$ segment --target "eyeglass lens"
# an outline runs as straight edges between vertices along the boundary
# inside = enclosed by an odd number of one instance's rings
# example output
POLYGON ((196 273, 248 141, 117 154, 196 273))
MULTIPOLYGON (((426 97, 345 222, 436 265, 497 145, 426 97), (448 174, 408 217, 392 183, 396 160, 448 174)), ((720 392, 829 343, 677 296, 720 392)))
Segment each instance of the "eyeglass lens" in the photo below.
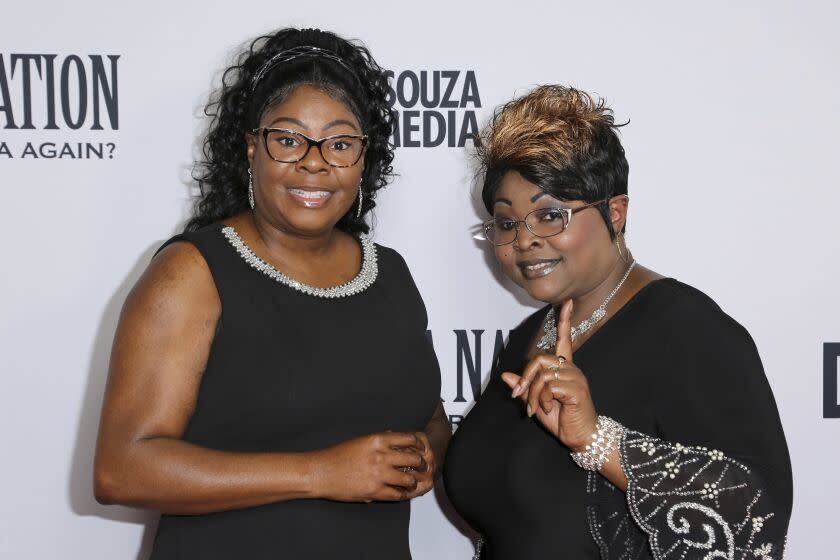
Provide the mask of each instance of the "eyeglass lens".
MULTIPOLYGON (((266 145, 269 154, 274 160, 291 163, 298 161, 305 156, 310 146, 309 140, 301 134, 289 131, 272 130, 267 133, 266 140, 266 145)), ((354 165, 360 158, 364 146, 363 139, 351 136, 336 136, 325 141, 319 146, 323 158, 330 165, 342 167, 354 165)))
MULTIPOLYGON (((558 208, 544 208, 532 212, 525 217, 524 223, 533 234, 539 237, 549 237, 561 233, 567 225, 568 215, 564 209, 558 208)), ((516 239, 518 228, 522 226, 515 220, 498 216, 488 223, 485 232, 487 239, 498 246, 510 243, 516 239)))

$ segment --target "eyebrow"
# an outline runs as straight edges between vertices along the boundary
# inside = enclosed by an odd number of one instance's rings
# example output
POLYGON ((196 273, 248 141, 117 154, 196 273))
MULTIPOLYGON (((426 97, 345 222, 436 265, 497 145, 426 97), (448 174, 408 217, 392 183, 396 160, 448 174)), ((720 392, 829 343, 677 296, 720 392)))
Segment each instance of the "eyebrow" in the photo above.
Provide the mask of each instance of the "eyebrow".
POLYGON ((341 125, 345 125, 349 126, 355 130, 359 132, 359 128, 352 122, 348 120, 344 119, 336 119, 324 126, 322 130, 325 131, 331 128, 341 125))
POLYGON ((281 116, 275 119, 269 123, 269 127, 273 126, 279 122, 289 122, 297 125, 303 128, 307 128, 305 124, 299 120, 294 118, 281 116))
MULTIPOLYGON (((336 119, 326 124, 322 130, 325 131, 336 126, 345 125, 349 126, 355 130, 359 131, 358 127, 351 121, 344 119, 336 119)), ((290 117, 280 116, 269 123, 269 127, 271 127, 279 122, 288 122, 299 126, 304 129, 308 128, 303 122, 297 119, 290 117)))
MULTIPOLYGON (((509 200, 501 197, 494 200, 494 204, 499 203, 504 203, 512 207, 512 202, 509 200)), ((540 192, 531 197, 530 201, 533 203, 548 193, 540 192)))

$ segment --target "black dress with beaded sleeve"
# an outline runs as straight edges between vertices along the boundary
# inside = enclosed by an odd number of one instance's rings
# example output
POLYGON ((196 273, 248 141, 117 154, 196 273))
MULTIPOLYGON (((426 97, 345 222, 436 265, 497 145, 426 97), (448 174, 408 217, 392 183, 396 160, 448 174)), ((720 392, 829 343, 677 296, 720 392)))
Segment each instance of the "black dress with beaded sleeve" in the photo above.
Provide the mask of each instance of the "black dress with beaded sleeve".
POLYGON ((599 559, 728 559, 782 560, 792 502, 792 479, 788 452, 775 401, 750 334, 700 291, 672 279, 661 279, 645 286, 575 352, 574 361, 587 377, 596 410, 628 428, 618 447, 629 485, 625 494, 599 475, 582 470, 571 460, 568 449, 524 413, 523 406, 499 376, 504 371, 522 372, 529 347, 549 308, 536 312, 511 333, 509 343, 497 361, 487 387, 452 438, 444 469, 446 489, 457 510, 484 538, 482 557, 490 560, 599 559))
MULTIPOLYGON (((195 244, 209 266, 221 303, 221 313, 192 416, 182 439, 195 445, 231 452, 304 452, 326 448, 352 438, 376 432, 423 430, 439 403, 441 372, 426 333, 427 317, 424 305, 403 258, 394 250, 370 243, 354 294, 344 297, 316 297, 277 280, 271 269, 243 257, 243 247, 232 229, 217 224, 168 240, 195 244)), ((288 501, 250 508, 202 515, 162 515, 152 553, 152 560, 216 560, 345 559, 386 560, 411 559, 408 537, 410 502, 362 504, 315 499, 288 501)))

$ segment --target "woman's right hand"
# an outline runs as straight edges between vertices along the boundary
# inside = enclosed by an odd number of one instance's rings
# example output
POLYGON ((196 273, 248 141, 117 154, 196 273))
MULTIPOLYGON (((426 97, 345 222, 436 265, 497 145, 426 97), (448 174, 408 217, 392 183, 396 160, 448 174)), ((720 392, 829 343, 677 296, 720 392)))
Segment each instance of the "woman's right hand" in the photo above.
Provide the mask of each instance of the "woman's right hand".
POLYGON ((346 502, 399 501, 407 499, 416 486, 418 482, 408 469, 423 471, 427 466, 423 458, 424 444, 414 433, 383 432, 352 439, 314 453, 314 489, 317 497, 346 502))

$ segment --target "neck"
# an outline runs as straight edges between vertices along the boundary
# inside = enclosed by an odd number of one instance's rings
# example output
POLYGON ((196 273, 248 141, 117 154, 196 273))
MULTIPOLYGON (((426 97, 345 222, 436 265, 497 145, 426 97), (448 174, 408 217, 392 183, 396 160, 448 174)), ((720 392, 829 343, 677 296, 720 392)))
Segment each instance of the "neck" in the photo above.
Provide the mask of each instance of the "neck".
POLYGON ((314 234, 303 234, 273 223, 252 212, 251 217, 252 223, 262 244, 273 254, 280 255, 291 253, 299 255, 321 255, 333 248, 339 231, 334 228, 327 231, 314 234))
POLYGON ((589 290, 579 296, 574 298, 574 308, 571 319, 572 325, 576 325, 582 321, 589 318, 592 314, 604 301, 622 280, 633 260, 632 256, 628 255, 628 261, 617 257, 615 262, 611 265, 606 275, 594 286, 589 290))

